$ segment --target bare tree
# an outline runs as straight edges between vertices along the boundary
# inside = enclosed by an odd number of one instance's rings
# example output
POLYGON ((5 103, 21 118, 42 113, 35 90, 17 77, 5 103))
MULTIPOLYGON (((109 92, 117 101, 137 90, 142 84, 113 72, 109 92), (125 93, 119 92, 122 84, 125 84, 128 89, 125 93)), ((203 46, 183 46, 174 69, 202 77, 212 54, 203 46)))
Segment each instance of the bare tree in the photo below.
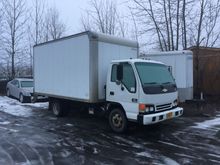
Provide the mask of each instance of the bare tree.
POLYGON ((48 8, 46 15, 45 14, 44 27, 44 41, 47 41, 57 39, 62 37, 65 33, 66 29, 66 25, 61 21, 59 13, 57 9, 55 8, 50 8, 49 10, 48 8))
POLYGON ((187 47, 187 34, 186 19, 186 0, 183 0, 182 11, 182 25, 183 23, 182 28, 182 34, 183 38, 182 36, 183 40, 182 38, 183 43, 182 41, 183 49, 186 49, 187 47))
POLYGON ((91 10, 86 10, 86 15, 83 15, 81 19, 82 26, 84 30, 92 30, 108 34, 113 35, 119 35, 123 37, 125 36, 126 31, 126 27, 127 25, 120 15, 117 10, 117 5, 115 1, 109 0, 90 0, 91 10))
POLYGON ((203 20, 205 9, 206 4, 205 0, 201 0, 200 4, 201 2, 200 9, 199 19, 198 26, 197 35, 196 46, 199 47, 201 42, 200 38, 201 40, 201 34, 202 30, 201 27, 202 29, 203 20))
POLYGON ((30 59, 30 75, 32 75, 33 57, 33 46, 42 42, 43 42, 44 21, 45 11, 45 1, 43 0, 32 0, 32 6, 30 10, 30 15, 29 20, 27 41, 28 43, 26 50, 26 54, 28 54, 30 59))
POLYGON ((180 27, 180 22, 179 24, 180 20, 180 1, 178 0, 177 3, 176 18, 176 43, 175 50, 178 50, 179 46, 179 37, 180 39, 179 35, 180 27))
POLYGON ((196 45, 197 46, 214 46, 218 43, 220 34, 218 21, 220 21, 220 0, 195 0, 197 1, 189 0, 159 0, 155 1, 149 0, 133 0, 132 8, 133 12, 141 27, 143 33, 150 33, 155 39, 149 42, 157 42, 160 50, 165 51, 171 50, 186 49, 190 46, 196 45))
POLYGON ((45 8, 45 1, 43 0, 32 0, 32 6, 30 14, 30 21, 29 30, 29 34, 34 43, 34 44, 38 44, 38 43, 42 42, 43 34, 42 34, 44 26, 43 27, 44 22, 45 8))
POLYGON ((131 16, 133 24, 133 28, 134 27, 131 33, 132 34, 133 34, 132 38, 136 40, 138 42, 139 39, 137 38, 139 38, 138 29, 137 23, 135 17, 135 16, 131 9, 129 9, 131 14, 130 16, 131 16))
MULTIPOLYGON (((2 27, 3 21, 3 14, 4 14, 2 6, 2 2, 0 0, 0 53, 1 55, 2 47, 2 35, 3 31, 2 27)), ((1 61, 1 57, 0 55, 0 59, 1 61)))
POLYGON ((220 26, 218 23, 220 20, 220 0, 216 0, 216 2, 214 3, 211 1, 207 1, 206 4, 207 2, 206 9, 207 7, 204 17, 204 27, 205 31, 204 33, 205 37, 205 41, 203 45, 205 45, 207 47, 213 47, 216 43, 220 36, 219 26, 220 26))
POLYGON ((7 56, 6 60, 8 65, 8 61, 10 61, 11 72, 10 75, 11 78, 14 78, 16 73, 15 68, 16 59, 18 58, 19 54, 22 54, 23 45, 23 41, 22 41, 25 35, 26 29, 25 30, 25 25, 27 21, 26 13, 25 0, 2 0, 2 3, 4 11, 4 16, 5 22, 3 26, 4 32, 3 39, 4 45, 4 49, 7 55, 7 56))

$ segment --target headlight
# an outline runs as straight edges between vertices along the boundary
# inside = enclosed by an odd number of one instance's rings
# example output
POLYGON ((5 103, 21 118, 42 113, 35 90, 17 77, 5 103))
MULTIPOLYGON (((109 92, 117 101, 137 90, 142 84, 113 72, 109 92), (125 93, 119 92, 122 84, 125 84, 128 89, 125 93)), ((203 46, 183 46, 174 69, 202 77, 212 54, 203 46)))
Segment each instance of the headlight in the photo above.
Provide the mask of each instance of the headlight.
POLYGON ((179 106, 178 105, 178 100, 175 100, 173 103, 173 107, 179 106))
POLYGON ((153 105, 143 104, 139 104, 139 113, 145 113, 154 112, 154 106, 153 105))

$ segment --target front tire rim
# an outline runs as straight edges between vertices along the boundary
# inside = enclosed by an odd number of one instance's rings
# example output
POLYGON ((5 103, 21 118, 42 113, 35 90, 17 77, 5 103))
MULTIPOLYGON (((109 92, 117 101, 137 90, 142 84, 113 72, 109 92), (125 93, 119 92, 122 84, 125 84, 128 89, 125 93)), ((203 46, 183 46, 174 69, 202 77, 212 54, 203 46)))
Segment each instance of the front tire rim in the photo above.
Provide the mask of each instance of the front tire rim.
POLYGON ((114 127, 119 128, 121 128, 123 125, 123 121, 122 117, 119 113, 115 113, 112 117, 112 122, 114 127))

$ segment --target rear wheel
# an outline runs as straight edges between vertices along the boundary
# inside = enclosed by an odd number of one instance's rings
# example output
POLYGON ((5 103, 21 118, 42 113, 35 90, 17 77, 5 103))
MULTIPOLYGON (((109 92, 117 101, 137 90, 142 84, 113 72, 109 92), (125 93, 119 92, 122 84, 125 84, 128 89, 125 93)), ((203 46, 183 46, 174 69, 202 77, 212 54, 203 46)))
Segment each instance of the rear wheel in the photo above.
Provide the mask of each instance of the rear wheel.
POLYGON ((12 96, 10 94, 10 90, 8 88, 6 92, 8 98, 9 97, 12 96))
POLYGON ((112 110, 109 115, 109 123, 111 127, 112 130, 118 133, 122 133, 126 131, 128 122, 127 123, 127 118, 123 110, 119 109, 120 108, 116 108, 112 110))

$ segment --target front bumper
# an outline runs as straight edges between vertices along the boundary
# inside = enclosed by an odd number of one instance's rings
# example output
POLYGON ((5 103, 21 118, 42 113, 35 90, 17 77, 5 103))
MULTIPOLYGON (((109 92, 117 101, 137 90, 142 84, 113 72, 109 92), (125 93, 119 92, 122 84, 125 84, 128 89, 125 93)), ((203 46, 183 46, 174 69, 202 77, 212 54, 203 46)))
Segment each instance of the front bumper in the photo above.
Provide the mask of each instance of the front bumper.
POLYGON ((37 95, 35 98, 34 95, 33 95, 29 98, 31 98, 31 102, 33 103, 38 102, 44 101, 42 102, 48 101, 48 97, 47 96, 37 95))
POLYGON ((152 114, 148 114, 144 115, 140 114, 138 116, 138 123, 145 125, 153 124, 166 120, 181 116, 183 113, 183 108, 179 107, 177 107, 175 108, 170 110, 157 113, 152 114))

